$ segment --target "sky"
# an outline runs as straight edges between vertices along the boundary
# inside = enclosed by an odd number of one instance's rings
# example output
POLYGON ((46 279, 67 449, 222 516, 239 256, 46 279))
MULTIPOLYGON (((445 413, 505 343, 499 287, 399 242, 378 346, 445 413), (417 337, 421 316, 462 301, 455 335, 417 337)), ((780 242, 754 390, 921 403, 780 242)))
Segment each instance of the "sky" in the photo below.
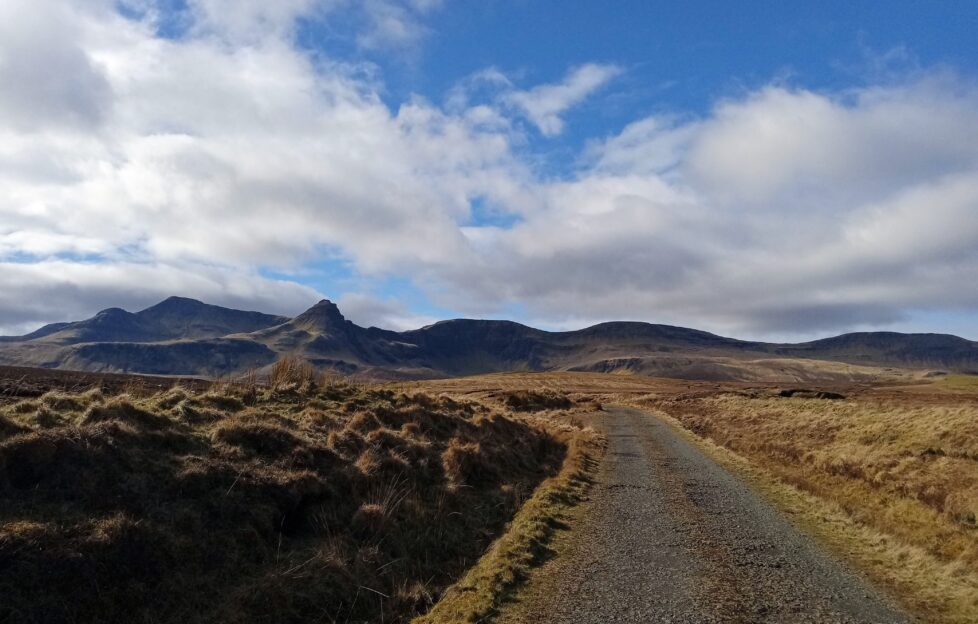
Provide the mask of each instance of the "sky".
POLYGON ((555 0, 0 0, 0 334, 22 334, 46 323, 85 318, 108 306, 137 310, 175 294, 222 305, 292 315, 327 297, 356 323, 404 330, 449 317, 508 318, 546 329, 573 329, 608 320, 637 320, 693 327, 745 339, 800 340, 862 330, 949 332, 978 340, 978 3, 962 1, 684 2, 555 0))

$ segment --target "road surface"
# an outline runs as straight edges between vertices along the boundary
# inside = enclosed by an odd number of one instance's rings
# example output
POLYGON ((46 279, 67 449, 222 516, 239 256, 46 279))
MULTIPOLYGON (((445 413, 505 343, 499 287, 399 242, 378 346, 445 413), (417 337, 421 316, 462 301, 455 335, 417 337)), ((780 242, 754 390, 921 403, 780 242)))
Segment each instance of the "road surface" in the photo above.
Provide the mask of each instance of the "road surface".
POLYGON ((602 421, 609 440, 609 448, 586 509, 566 553, 544 566, 531 604, 516 604, 519 616, 504 616, 502 620, 559 624, 763 622, 792 623, 893 623, 910 621, 870 587, 819 548, 749 488, 652 415, 635 409, 611 408, 602 421))

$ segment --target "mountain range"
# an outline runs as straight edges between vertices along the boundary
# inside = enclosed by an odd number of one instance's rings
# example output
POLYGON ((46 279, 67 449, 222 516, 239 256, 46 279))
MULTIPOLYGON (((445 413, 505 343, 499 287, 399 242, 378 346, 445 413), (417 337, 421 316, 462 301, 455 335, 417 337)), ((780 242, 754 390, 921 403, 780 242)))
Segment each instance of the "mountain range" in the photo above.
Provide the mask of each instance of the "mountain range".
POLYGON ((742 341, 692 329, 638 322, 608 322, 577 331, 547 332, 510 321, 460 319, 443 321, 415 330, 399 332, 358 326, 345 318, 335 304, 325 299, 294 318, 229 309, 179 297, 173 297, 135 314, 113 307, 82 321, 51 324, 24 336, 0 337, 0 364, 90 371, 216 377, 263 369, 287 354, 303 358, 319 368, 378 378, 431 378, 506 371, 546 371, 563 370, 646 374, 687 379, 766 381, 854 380, 873 375, 884 367, 965 372, 978 371, 978 343, 944 334, 854 333, 800 344, 783 344, 742 341))

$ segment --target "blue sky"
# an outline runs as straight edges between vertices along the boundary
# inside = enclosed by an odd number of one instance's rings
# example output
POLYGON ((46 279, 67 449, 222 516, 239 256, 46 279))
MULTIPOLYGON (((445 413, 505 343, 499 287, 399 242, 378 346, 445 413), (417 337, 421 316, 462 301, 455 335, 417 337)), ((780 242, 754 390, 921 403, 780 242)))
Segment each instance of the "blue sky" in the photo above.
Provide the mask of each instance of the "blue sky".
POLYGON ((493 1, 482 3, 465 2, 447 3, 425 20, 429 33, 414 54, 363 53, 326 28, 311 27, 299 35, 306 45, 350 57, 364 56, 382 66, 388 101, 395 106, 417 92, 437 102, 461 79, 492 65, 520 77, 525 84, 559 81, 569 67, 592 62, 612 63, 626 68, 627 73, 599 97, 572 113, 573 126, 564 139, 573 143, 617 131, 634 119, 665 111, 691 115, 707 113, 718 98, 733 97, 777 79, 815 89, 842 89, 886 78, 888 73, 939 65, 972 68, 978 63, 978 46, 974 35, 978 22, 978 9, 972 1, 925 3, 902 0, 887 3, 831 1, 813 3, 696 1, 679 3, 624 0, 614 3, 549 0, 493 1))
MULTIPOLYGON (((703 116, 722 98, 735 97, 774 81, 819 90, 839 90, 902 78, 908 73, 941 66, 967 68, 978 66, 978 8, 971 2, 920 3, 906 0, 892 3, 835 1, 813 3, 698 1, 680 3, 625 0, 616 3, 529 0, 509 2, 447 3, 429 17, 423 44, 407 55, 358 49, 351 37, 336 33, 332 26, 313 22, 298 34, 303 45, 337 56, 368 59, 381 67, 386 88, 383 97, 394 108, 417 94, 441 102, 459 81, 487 67, 500 67, 528 84, 559 81, 570 66, 598 61, 626 67, 626 74, 567 116, 567 132, 555 139, 531 135, 526 149, 543 161, 543 175, 564 176, 578 164, 576 156, 588 141, 616 133, 633 120, 655 114, 703 116)), ((978 325, 970 313, 913 313, 918 320, 908 329, 960 331, 978 336, 978 325)), ((450 315, 453 311, 429 306, 422 297, 416 297, 411 307, 432 317, 450 315)), ((403 298, 410 289, 380 287, 381 293, 403 298)))
POLYGON ((695 1, 679 3, 624 0, 614 3, 547 0, 494 0, 487 2, 447 2, 425 17, 425 35, 411 51, 365 50, 355 44, 357 12, 306 22, 296 36, 302 46, 334 57, 375 62, 382 72, 385 101, 393 108, 418 94, 440 103, 459 81, 488 67, 498 67, 525 85, 560 81, 570 67, 595 62, 614 64, 626 69, 624 75, 568 115, 568 130, 562 136, 526 146, 546 162, 546 172, 561 176, 575 163, 575 155, 588 140, 616 133, 633 120, 653 114, 706 115, 718 99, 737 96, 776 80, 817 90, 838 90, 890 79, 918 69, 944 66, 971 68, 978 64, 978 47, 974 34, 978 24, 978 9, 972 1, 925 3, 902 0, 887 3, 830 1, 812 3, 695 1))
MULTIPOLYGON (((697 1, 676 3, 624 0, 615 3, 530 0, 509 2, 447 3, 425 20, 429 33, 420 49, 405 62, 401 55, 365 54, 384 67, 387 86, 395 103, 416 92, 437 99, 462 78, 491 65, 525 74, 529 83, 557 81, 570 66, 593 62, 615 63, 628 68, 629 76, 615 91, 627 91, 637 103, 631 110, 619 111, 619 123, 664 108, 704 113, 716 98, 765 84, 778 75, 789 76, 812 88, 838 88, 866 80, 880 56, 901 49, 923 67, 944 63, 966 68, 976 63, 975 20, 978 12, 972 2, 861 2, 829 1, 814 3, 697 1)), ((351 57, 363 54, 325 28, 312 28, 300 36, 308 44, 351 57)), ((610 126, 590 126, 598 131, 614 129, 610 126)))
POLYGON ((0 80, 18 86, 0 94, 0 211, 1 331, 11 333, 111 306, 137 308, 174 293, 225 304, 293 314, 326 295, 359 323, 405 328, 452 316, 506 317, 557 330, 618 318, 673 323, 739 336, 793 340, 863 329, 950 331, 978 339, 978 296, 961 287, 978 279, 978 91, 976 81, 978 6, 968 2, 615 2, 411 0, 129 0, 80 3, 22 1, 0 13, 0 80))

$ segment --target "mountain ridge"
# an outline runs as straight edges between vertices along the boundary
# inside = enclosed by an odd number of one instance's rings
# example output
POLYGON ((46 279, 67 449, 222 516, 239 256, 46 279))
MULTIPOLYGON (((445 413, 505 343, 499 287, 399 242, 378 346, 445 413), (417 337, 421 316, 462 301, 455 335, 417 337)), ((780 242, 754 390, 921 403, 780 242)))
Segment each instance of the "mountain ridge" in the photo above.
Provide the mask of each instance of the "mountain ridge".
POLYGON ((325 298, 294 318, 230 309, 180 297, 172 297, 136 313, 110 307, 83 321, 50 324, 24 336, 0 338, 0 364, 110 372, 181 375, 224 376, 266 367, 284 355, 298 356, 321 368, 386 378, 443 377, 507 371, 575 370, 648 374, 692 379, 759 380, 781 375, 793 380, 822 375, 837 379, 859 377, 858 367, 936 368, 962 372, 978 371, 978 343, 948 334, 905 334, 894 332, 856 332, 800 343, 769 343, 738 340, 695 329, 633 321, 605 322, 578 330, 552 332, 505 320, 456 319, 441 321, 418 329, 398 332, 374 327, 364 328, 346 319, 336 304, 325 298), (816 366, 816 362, 830 362, 832 366, 816 366))
POLYGON ((99 342, 159 342, 168 340, 217 338, 234 333, 245 333, 287 321, 287 317, 266 314, 258 312, 244 311, 207 304, 194 299, 173 296, 138 312, 132 313, 117 307, 111 307, 97 312, 93 317, 80 321, 50 324, 24 336, 3 338, 3 342, 17 342, 41 340, 63 344, 75 344, 99 342))

